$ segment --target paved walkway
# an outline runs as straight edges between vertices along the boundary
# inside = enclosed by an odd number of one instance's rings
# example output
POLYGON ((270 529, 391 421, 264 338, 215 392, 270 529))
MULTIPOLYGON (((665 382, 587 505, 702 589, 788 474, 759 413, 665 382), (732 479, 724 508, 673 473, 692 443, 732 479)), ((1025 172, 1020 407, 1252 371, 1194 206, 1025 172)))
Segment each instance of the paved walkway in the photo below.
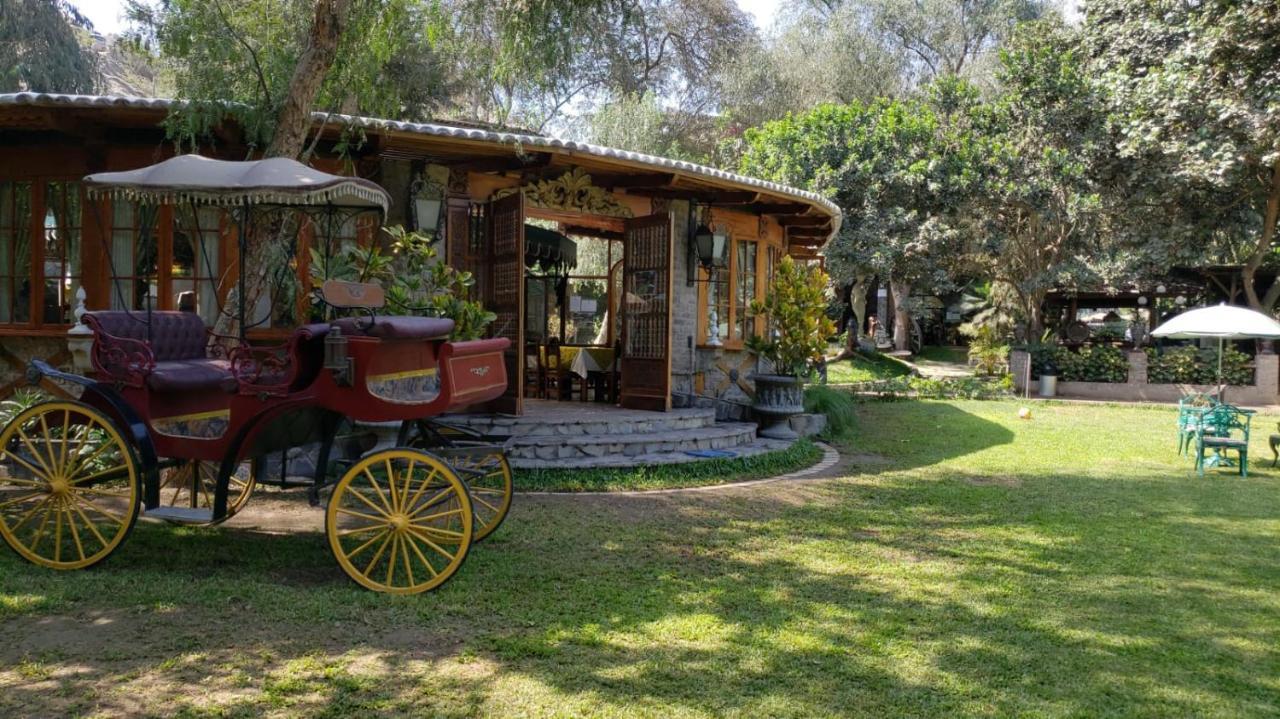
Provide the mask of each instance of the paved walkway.
MULTIPOLYGON (((914 365, 922 376, 932 379, 945 379, 964 378, 973 376, 973 369, 964 361, 951 361, 921 358, 917 356, 908 360, 910 364, 914 365)), ((958 352, 963 352, 963 348, 957 348, 958 352)))

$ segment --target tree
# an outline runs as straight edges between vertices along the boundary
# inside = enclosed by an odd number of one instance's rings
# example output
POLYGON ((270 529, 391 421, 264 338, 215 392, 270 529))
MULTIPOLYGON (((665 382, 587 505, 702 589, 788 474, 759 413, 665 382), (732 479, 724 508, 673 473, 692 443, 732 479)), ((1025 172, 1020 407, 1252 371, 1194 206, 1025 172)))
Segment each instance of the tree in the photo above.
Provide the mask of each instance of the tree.
POLYGON ((152 48, 172 71, 178 96, 189 103, 176 109, 168 121, 169 134, 182 145, 206 140, 211 130, 229 116, 237 119, 250 151, 297 157, 305 154, 305 141, 312 128, 311 112, 369 114, 422 120, 439 102, 442 84, 439 62, 429 41, 429 9, 413 0, 170 0, 158 6, 131 0, 127 9, 133 26, 130 36, 135 45, 152 48))
POLYGON ((827 14, 801 11, 780 17, 778 31, 767 43, 743 46, 729 66, 724 67, 725 109, 735 124, 745 128, 780 118, 791 111, 810 108, 822 103, 846 104, 855 100, 869 102, 879 97, 892 96, 901 93, 906 66, 904 57, 880 35, 867 28, 859 9, 852 3, 827 14))
POLYGON ((641 98, 648 92, 662 100, 662 106, 681 110, 668 115, 666 122, 677 134, 697 128, 701 118, 717 110, 721 95, 718 70, 742 48, 754 42, 754 27, 732 0, 595 0, 588 2, 495 3, 488 0, 447 0, 441 3, 445 29, 441 45, 459 81, 458 105, 468 117, 500 124, 521 124, 539 131, 561 124, 570 110, 587 115, 618 100, 641 98))
POLYGON ((681 146, 668 121, 668 115, 662 110, 653 92, 640 95, 622 96, 613 102, 606 104, 587 117, 587 139, 596 144, 666 157, 684 158, 688 154, 681 146))
POLYGON ((974 111, 975 134, 979 139, 983 183, 975 186, 966 208, 971 232, 970 256, 979 275, 1000 282, 1017 297, 1017 306, 1031 336, 1038 336, 1044 326, 1043 305, 1047 291, 1085 276, 1096 277, 1090 262, 1107 255, 1097 242, 1101 202, 1092 170, 1108 150, 1104 111, 1074 34, 1058 23, 1042 22, 1023 25, 1002 53, 997 78, 1000 93, 989 106, 974 111))
POLYGON ((96 56, 86 45, 87 35, 94 26, 68 0, 0 0, 0 92, 30 91, 93 94, 101 80, 96 56))
POLYGON ((912 79, 921 84, 943 76, 970 75, 982 58, 992 55, 1020 22, 1042 18, 1052 13, 1053 4, 1044 0, 806 0, 801 7, 825 20, 836 18, 844 12, 861 19, 869 31, 881 34, 900 49, 911 69, 912 79))
POLYGON ((1280 215, 1280 47, 1280 6, 1272 0, 1215 0, 1200 2, 1090 0, 1085 17, 1084 32, 1092 68, 1108 94, 1117 160, 1103 169, 1104 178, 1114 190, 1116 226, 1149 264, 1166 266, 1189 259, 1241 262, 1240 276, 1250 306, 1273 313, 1280 298, 1280 283, 1264 284, 1258 280, 1259 269, 1277 264, 1277 220, 1280 215))
POLYGON ((838 282, 855 282, 860 274, 875 274, 888 279, 895 298, 895 346, 908 350, 912 289, 922 284, 938 290, 948 285, 952 260, 958 253, 961 236, 955 223, 955 210, 976 178, 974 147, 961 120, 976 98, 976 90, 959 80, 948 80, 932 86, 925 100, 879 100, 869 104, 823 105, 806 114, 785 118, 746 132, 746 148, 741 167, 744 172, 804 187, 829 197, 845 212, 845 223, 827 250, 829 266, 838 282))

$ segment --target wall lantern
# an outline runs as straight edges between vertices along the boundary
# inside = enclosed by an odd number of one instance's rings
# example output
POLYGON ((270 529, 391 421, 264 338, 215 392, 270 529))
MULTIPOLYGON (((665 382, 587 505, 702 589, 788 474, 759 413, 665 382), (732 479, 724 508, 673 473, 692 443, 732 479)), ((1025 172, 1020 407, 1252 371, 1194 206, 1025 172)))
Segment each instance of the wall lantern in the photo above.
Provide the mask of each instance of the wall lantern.
POLYGON ((430 236, 433 242, 439 240, 441 212, 444 202, 444 187, 427 176, 426 171, 419 171, 409 188, 409 203, 411 218, 411 226, 413 230, 430 236))
POLYGON ((715 226, 710 220, 710 205, 704 205, 701 219, 695 225, 694 220, 695 208, 691 202, 689 217, 690 236, 689 243, 689 283, 699 281, 697 269, 700 268, 706 272, 707 279, 700 281, 715 282, 715 270, 726 268, 728 260, 728 236, 723 230, 715 226))

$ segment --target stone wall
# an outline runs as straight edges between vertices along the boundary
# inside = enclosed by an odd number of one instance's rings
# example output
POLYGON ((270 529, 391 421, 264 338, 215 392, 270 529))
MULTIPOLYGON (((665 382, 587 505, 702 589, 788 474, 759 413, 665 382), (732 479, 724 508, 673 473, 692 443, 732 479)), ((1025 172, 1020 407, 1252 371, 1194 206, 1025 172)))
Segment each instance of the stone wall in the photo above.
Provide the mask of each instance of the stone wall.
MULTIPOLYGON (((72 360, 65 335, 46 337, 5 337, 0 352, 0 387, 10 388, 0 396, 0 400, 5 399, 12 391, 30 387, 24 380, 27 363, 32 359, 40 359, 50 362, 63 371, 76 371, 72 366, 72 360)), ((66 393, 79 396, 79 387, 59 384, 66 393)))
POLYGON ((672 372, 671 385, 673 405, 677 407, 685 407, 694 405, 692 398, 695 393, 694 379, 696 368, 697 299, 698 295, 697 283, 688 283, 689 256, 688 249, 688 217, 689 205, 687 201, 672 201, 669 210, 673 216, 674 235, 672 239, 673 265, 673 283, 671 368, 672 372))
MULTIPOLYGON (((1174 384, 1148 384, 1148 358, 1144 352, 1130 350, 1127 354, 1129 365, 1127 380, 1123 383, 1077 382, 1058 381, 1056 395, 1064 398, 1127 401, 1175 402, 1183 396, 1194 393, 1215 394, 1219 389, 1212 385, 1174 384)), ((1255 358, 1255 384, 1246 386, 1230 385, 1225 388, 1226 399, 1234 404, 1257 406, 1280 404, 1280 354, 1258 354, 1255 358)), ((1026 390, 1030 360, 1029 353, 1015 349, 1011 354, 1010 365, 1015 387, 1020 394, 1026 390)), ((1030 394, 1038 394, 1039 380, 1030 380, 1030 394)))

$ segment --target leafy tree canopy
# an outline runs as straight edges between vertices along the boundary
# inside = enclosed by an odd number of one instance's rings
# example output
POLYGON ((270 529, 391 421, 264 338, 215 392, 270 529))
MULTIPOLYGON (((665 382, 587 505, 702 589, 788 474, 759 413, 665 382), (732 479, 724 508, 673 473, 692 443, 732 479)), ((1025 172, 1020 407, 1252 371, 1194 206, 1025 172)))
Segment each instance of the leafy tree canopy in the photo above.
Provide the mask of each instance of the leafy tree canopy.
MULTIPOLYGON (((961 240, 954 213, 979 177, 978 156, 967 117, 978 100, 976 88, 960 80, 948 77, 931 85, 923 98, 821 106, 804 115, 790 116, 746 132, 746 149, 741 167, 744 172, 810 189, 830 197, 845 213, 845 222, 826 252, 836 281, 850 282, 861 272, 869 271, 891 280, 900 311, 906 312, 912 287, 922 283, 938 290, 948 285, 949 271, 961 240)), ((907 321, 897 323, 903 334, 894 340, 905 349, 907 321)))
POLYGON ((93 93, 100 83, 100 74, 96 55, 86 45, 93 25, 67 0, 0 0, 0 92, 30 91, 34 92, 93 93))
POLYGON ((1271 0, 1209 0, 1205 2, 1090 0, 1085 17, 1084 36, 1093 69, 1107 93, 1118 155, 1115 162, 1103 169, 1111 183, 1117 231, 1127 234, 1135 249, 1151 267, 1164 269, 1173 263, 1219 261, 1243 263, 1242 277, 1249 304, 1270 312, 1280 299, 1280 282, 1263 288, 1254 278, 1259 267, 1276 263, 1276 226, 1280 208, 1280 5, 1271 0))
MULTIPOLYGON (((140 46, 152 48, 173 74, 178 96, 192 103, 169 118, 169 131, 176 141, 188 144, 205 138, 212 126, 228 115, 238 118, 251 148, 265 149, 274 138, 282 111, 293 98, 295 74, 301 59, 316 47, 315 0, 165 0, 157 6, 130 0, 127 11, 133 23, 132 39, 140 46)), ((336 28, 337 44, 330 66, 322 68, 309 110, 413 118, 424 118, 438 103, 442 81, 439 63, 429 40, 428 8, 411 0, 348 0, 332 3, 344 26, 336 28)))

